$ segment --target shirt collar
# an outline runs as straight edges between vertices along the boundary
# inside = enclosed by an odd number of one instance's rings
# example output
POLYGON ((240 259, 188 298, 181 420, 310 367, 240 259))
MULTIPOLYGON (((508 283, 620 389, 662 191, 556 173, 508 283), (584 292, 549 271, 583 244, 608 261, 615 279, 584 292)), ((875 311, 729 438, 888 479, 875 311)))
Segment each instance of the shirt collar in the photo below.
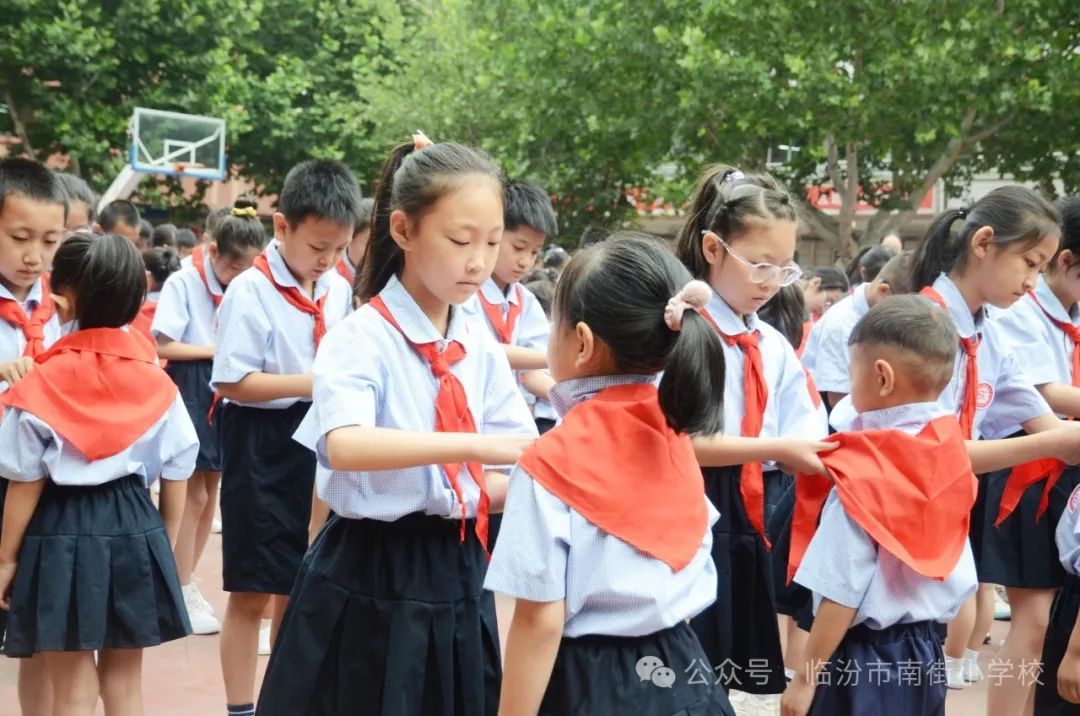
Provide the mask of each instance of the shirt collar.
POLYGON ((965 300, 956 285, 946 274, 942 273, 934 282, 933 287, 941 296, 961 338, 970 338, 982 331, 982 325, 986 317, 986 310, 983 306, 973 315, 970 311, 965 300))
MULTIPOLYGON (((289 269, 279 251, 277 240, 272 240, 266 248, 267 260, 275 282, 283 287, 294 287, 303 293, 305 291, 289 269)), ((328 292, 333 269, 323 273, 315 283, 313 300, 317 300, 328 292)), ((208 275, 208 281, 212 270, 208 275)))
POLYGON ((758 319, 756 313, 748 314, 745 323, 714 290, 710 297, 705 309, 722 332, 727 335, 732 336, 748 332, 758 331, 758 319))
POLYGON ((870 307, 866 296, 866 292, 872 284, 866 283, 856 287, 852 295, 853 306, 854 312, 856 317, 862 317, 869 311, 870 307))
POLYGON ((549 402, 560 416, 565 416, 574 406, 591 398, 604 389, 624 385, 651 383, 656 380, 656 374, 621 374, 615 375, 591 376, 567 380, 559 383, 552 387, 550 391, 549 402))
POLYGON ((1067 311, 1045 281, 1044 275, 1040 274, 1037 279, 1037 284, 1034 291, 1038 304, 1056 321, 1072 324, 1076 322, 1073 315, 1078 312, 1075 304, 1067 311))
POLYGON ((403 285, 395 274, 389 280, 379 295, 398 323, 404 336, 412 343, 417 344, 438 342, 441 350, 446 341, 455 340, 464 345, 468 334, 466 318, 459 306, 451 306, 447 335, 442 336, 403 285))
POLYGON ((894 429, 914 434, 919 432, 933 419, 951 414, 936 401, 904 404, 867 412, 857 415, 851 423, 851 430, 879 430, 894 429))
MULTIPOLYGON (((208 288, 213 295, 222 296, 225 290, 216 276, 214 272, 211 260, 210 252, 208 250, 203 252, 203 266, 208 288)), ((290 272, 285 267, 285 272, 289 280, 294 280, 290 272)), ((273 264, 271 264, 271 270, 277 280, 277 273, 273 269, 273 264)))
POLYGON ((519 292, 519 283, 509 284, 505 293, 500 289, 493 278, 489 277, 487 281, 482 285, 480 290, 488 303, 495 304, 511 303, 518 304, 519 292))
POLYGON ((42 289, 42 281, 39 277, 31 287, 25 300, 20 302, 5 286, 0 285, 0 299, 5 299, 15 301, 25 307, 33 308, 41 304, 43 298, 42 289))

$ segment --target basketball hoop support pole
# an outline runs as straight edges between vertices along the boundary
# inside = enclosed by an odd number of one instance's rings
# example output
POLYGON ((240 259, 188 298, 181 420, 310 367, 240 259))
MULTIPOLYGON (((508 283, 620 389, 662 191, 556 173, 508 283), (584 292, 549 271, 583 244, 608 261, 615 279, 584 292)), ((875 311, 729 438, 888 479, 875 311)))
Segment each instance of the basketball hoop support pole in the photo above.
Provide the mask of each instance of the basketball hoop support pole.
POLYGON ((125 164, 108 188, 102 195, 97 208, 97 212, 101 212, 109 203, 118 199, 125 199, 130 196, 141 179, 142 175, 134 170, 130 165, 125 164))

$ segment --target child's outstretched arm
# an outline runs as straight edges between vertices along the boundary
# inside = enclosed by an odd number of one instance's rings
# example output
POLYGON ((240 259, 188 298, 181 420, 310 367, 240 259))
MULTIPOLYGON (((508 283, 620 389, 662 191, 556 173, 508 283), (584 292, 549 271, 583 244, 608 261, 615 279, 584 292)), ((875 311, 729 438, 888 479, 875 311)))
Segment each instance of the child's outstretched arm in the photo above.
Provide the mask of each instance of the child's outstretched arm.
POLYGON ((503 348, 510 363, 510 367, 514 370, 531 370, 546 369, 548 366, 546 353, 542 351, 534 349, 511 345, 504 345, 503 348))
POLYGON ((784 438, 752 438, 719 435, 699 436, 692 439, 699 464, 703 467, 725 467, 754 462, 777 461, 798 472, 809 474, 827 474, 817 454, 835 449, 837 444, 821 441, 799 440, 784 438))
POLYGON ((815 618, 805 649, 806 659, 803 668, 799 669, 783 694, 781 702, 781 716, 805 716, 812 704, 819 672, 826 666, 839 645, 855 617, 856 609, 847 607, 824 597, 815 618))
POLYGON ((353 425, 334 429, 326 434, 326 449, 329 465, 333 470, 370 472, 392 470, 418 466, 460 462, 479 462, 486 465, 513 465, 523 452, 537 437, 530 435, 506 435, 457 432, 421 432, 353 425))
POLYGON ((995 440, 969 440, 966 444, 975 474, 982 474, 1045 458, 1056 458, 1070 465, 1080 463, 1080 424, 1062 421, 1050 412, 1024 423, 1023 427, 1027 435, 1014 438, 995 440))
POLYGON ((2 534, 0 538, 0 607, 6 610, 10 609, 10 590, 17 566, 18 555, 29 523, 36 509, 47 480, 43 478, 30 482, 13 481, 9 482, 4 506, 2 534))
POLYGON ((230 383, 218 382, 217 387, 218 391, 224 398, 251 403, 265 402, 285 398, 312 398, 312 377, 311 373, 301 374, 281 375, 258 372, 252 372, 244 376, 240 381, 230 383))
POLYGON ((1047 402, 1055 412, 1073 417, 1080 417, 1080 389, 1073 386, 1059 383, 1051 383, 1037 386, 1037 388, 1047 402))
POLYGON ((545 370, 533 370, 523 374, 522 381, 522 385, 533 395, 543 400, 548 400, 551 388, 557 383, 545 370))
POLYGON ((500 700, 499 716, 535 716, 539 709, 550 678, 563 633, 565 618, 565 601, 537 602, 521 599, 517 599, 512 622, 508 636, 500 700))
POLYGON ((214 355, 214 347, 183 343, 174 340, 162 334, 157 336, 157 353, 160 358, 170 361, 191 361, 212 359, 214 355))

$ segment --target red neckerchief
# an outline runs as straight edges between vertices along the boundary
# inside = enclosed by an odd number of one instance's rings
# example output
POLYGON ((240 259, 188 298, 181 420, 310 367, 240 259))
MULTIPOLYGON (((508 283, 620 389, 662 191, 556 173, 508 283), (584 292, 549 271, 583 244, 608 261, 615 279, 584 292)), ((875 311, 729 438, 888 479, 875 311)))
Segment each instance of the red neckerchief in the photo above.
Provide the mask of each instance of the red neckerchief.
MULTIPOLYGON (((469 407, 463 384, 450 370, 453 365, 464 359, 466 355, 464 347, 456 341, 448 341, 444 350, 440 352, 437 341, 425 343, 415 343, 406 335, 381 296, 375 296, 368 304, 391 325, 426 363, 438 382, 438 392, 435 399, 435 431, 440 432, 477 432, 474 418, 469 407)), ((489 499, 483 467, 480 463, 470 462, 464 465, 480 490, 475 529, 476 534, 486 553, 489 523, 489 499)), ((465 503, 459 480, 462 463, 447 463, 442 465, 458 502, 462 506, 461 541, 465 540, 466 532, 465 503)))
POLYGON ((121 329, 100 328, 77 331, 61 338, 47 351, 36 358, 35 369, 0 396, 0 404, 25 410, 44 422, 75 447, 89 462, 117 454, 130 447, 164 415, 176 398, 178 388, 157 364, 153 347, 138 334, 121 329))
MULTIPOLYGON (((999 525, 1014 511, 1027 488, 1041 480, 1046 480, 1036 514, 1037 521, 1044 515, 1048 507, 1050 493, 1067 467, 1062 461, 1052 458, 1045 458, 1016 466, 1011 471, 1002 494, 995 526, 999 525)), ((1029 291, 1028 295, 1043 312, 1050 321, 1073 342, 1071 381, 1072 387, 1080 387, 1080 328, 1071 323, 1058 320, 1042 305, 1034 292, 1029 291)))
POLYGON ((0 319, 21 330, 26 340, 26 344, 22 356, 33 358, 45 352, 44 335, 44 327, 51 319, 55 313, 55 307, 51 296, 47 277, 43 276, 40 280, 41 300, 28 317, 19 302, 13 299, 4 298, 0 299, 0 319))
POLYGON ((335 266, 336 271, 343 277, 348 280, 351 285, 355 277, 355 270, 349 262, 347 257, 343 257, 335 266))
POLYGON ((502 303, 491 303, 485 296, 482 289, 477 294, 485 313, 501 344, 511 344, 517 320, 521 312, 523 297, 522 290, 519 284, 516 288, 517 302, 508 301, 509 305, 505 320, 502 311, 502 303))
POLYGON ((215 307, 219 307, 223 299, 222 295, 215 294, 210 288, 204 262, 204 258, 201 245, 197 245, 193 250, 191 256, 192 260, 192 264, 195 268, 203 284, 211 298, 215 307))
MULTIPOLYGON (((977 408, 978 379, 977 352, 979 341, 977 337, 965 338, 961 337, 958 342, 966 357, 965 383, 962 403, 959 418, 960 425, 965 439, 972 439, 974 420, 977 408)), ((921 289, 920 294, 927 297, 947 311, 948 307, 941 295, 933 287, 928 286, 921 289)))
POLYGON ((265 252, 262 252, 253 262, 254 267, 263 274, 290 305, 303 313, 310 315, 314 318, 314 343, 316 350, 327 330, 325 322, 324 307, 328 293, 317 300, 313 300, 302 293, 297 287, 280 285, 274 277, 265 252))
POLYGON ((690 437, 678 434, 669 426, 659 404, 657 388, 648 382, 610 387, 570 409, 561 424, 543 436, 527 450, 517 464, 547 490, 606 533, 667 564, 675 572, 689 564, 699 550, 709 523, 703 485, 690 437))
POLYGON ((917 436, 897 430, 877 430, 836 434, 826 439, 841 446, 820 456, 832 478, 799 474, 796 480, 796 497, 787 578, 791 582, 814 533, 826 498, 834 485, 847 514, 881 546, 923 576, 939 579, 947 577, 959 560, 968 536, 970 513, 978 490, 958 420, 952 414, 930 421, 917 436))
MULTIPOLYGON (((757 331, 730 335, 723 332, 707 310, 702 309, 698 312, 706 319, 721 338, 730 346, 738 346, 744 355, 743 375, 745 401, 740 435, 744 437, 759 437, 763 426, 765 408, 768 398, 768 388, 765 378, 757 331)), ((772 548, 764 524, 764 477, 762 464, 758 462, 744 463, 741 468, 740 492, 751 524, 762 538, 767 548, 772 548)))

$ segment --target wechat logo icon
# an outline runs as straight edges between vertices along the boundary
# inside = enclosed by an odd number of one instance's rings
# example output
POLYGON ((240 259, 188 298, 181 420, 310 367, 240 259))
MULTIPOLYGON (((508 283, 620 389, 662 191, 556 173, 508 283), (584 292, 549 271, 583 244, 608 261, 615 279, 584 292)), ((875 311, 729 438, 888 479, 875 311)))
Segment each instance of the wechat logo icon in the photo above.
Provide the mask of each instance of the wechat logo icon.
POLYGON ((651 683, 660 688, 671 688, 676 680, 675 672, 671 669, 666 667, 660 658, 653 656, 646 656, 641 658, 637 661, 635 669, 638 676, 641 681, 651 681, 651 683))

